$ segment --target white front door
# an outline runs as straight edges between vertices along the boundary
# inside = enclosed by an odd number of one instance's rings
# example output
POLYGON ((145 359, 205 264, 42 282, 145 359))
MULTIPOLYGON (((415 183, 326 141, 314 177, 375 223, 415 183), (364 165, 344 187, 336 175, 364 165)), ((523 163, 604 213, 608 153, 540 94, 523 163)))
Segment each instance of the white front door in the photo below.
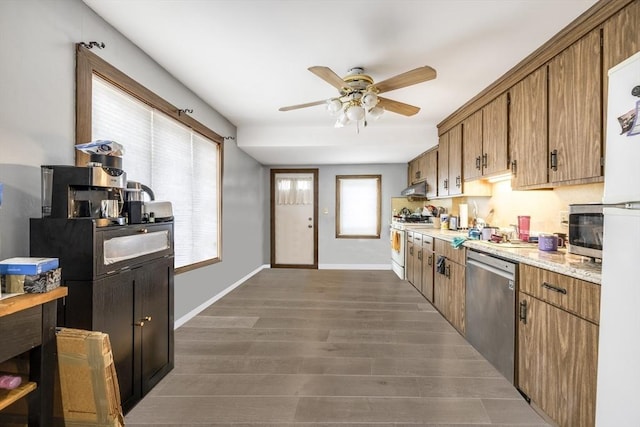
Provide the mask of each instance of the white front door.
POLYGON ((279 169, 271 171, 271 210, 272 214, 271 253, 271 263, 273 267, 317 268, 317 177, 318 173, 317 169, 304 170, 300 169, 279 169))

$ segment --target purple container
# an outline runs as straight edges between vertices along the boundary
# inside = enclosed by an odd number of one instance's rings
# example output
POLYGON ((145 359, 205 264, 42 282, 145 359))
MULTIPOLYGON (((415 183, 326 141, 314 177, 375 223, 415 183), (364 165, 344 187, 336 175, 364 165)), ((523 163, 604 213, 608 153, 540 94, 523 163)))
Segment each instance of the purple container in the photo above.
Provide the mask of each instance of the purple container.
POLYGON ((538 246, 539 250, 544 251, 557 251, 560 238, 558 236, 551 234, 540 234, 538 237, 538 246))

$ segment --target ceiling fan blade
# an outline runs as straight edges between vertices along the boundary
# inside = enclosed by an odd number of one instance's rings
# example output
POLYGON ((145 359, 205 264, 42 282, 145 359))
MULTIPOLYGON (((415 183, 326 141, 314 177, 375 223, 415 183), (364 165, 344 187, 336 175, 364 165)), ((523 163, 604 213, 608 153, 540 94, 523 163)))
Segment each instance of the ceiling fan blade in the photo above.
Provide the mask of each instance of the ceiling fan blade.
POLYGON ((420 107, 413 106, 408 104, 393 100, 381 97, 377 97, 379 101, 377 105, 383 108, 387 111, 389 111, 406 116, 412 116, 416 114, 420 111, 420 107))
POLYGON ((320 100, 322 101, 317 101, 308 103, 289 106, 287 106, 279 108, 279 111, 287 111, 304 108, 310 107, 323 104, 326 104, 327 100, 320 100))
POLYGON ((313 66, 307 69, 339 90, 348 87, 344 80, 328 67, 320 66, 313 66))
POLYGON ((426 81, 434 79, 437 74, 435 70, 428 66, 424 66, 395 76, 372 85, 374 87, 378 90, 378 93, 382 93, 420 83, 426 81))

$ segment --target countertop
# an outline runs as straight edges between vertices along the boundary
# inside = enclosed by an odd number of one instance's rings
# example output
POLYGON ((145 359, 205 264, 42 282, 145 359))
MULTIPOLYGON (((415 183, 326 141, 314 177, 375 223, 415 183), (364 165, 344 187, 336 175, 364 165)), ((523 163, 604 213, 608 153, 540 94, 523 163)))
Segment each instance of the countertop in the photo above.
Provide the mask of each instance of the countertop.
MULTIPOLYGON (((462 245, 471 249, 495 255, 513 261, 538 267, 600 285, 601 281, 601 263, 597 263, 588 258, 567 253, 566 248, 551 252, 539 251, 537 244, 525 244, 513 245, 468 239, 462 245)), ((408 231, 416 232, 452 242, 455 237, 467 237, 467 232, 444 230, 415 225, 407 227, 408 231)))

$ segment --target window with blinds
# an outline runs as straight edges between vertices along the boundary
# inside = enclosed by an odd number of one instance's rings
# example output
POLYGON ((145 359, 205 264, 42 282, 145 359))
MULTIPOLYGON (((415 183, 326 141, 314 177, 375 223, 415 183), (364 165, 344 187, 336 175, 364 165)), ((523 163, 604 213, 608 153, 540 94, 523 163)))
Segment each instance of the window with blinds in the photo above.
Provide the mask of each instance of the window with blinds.
POLYGON ((93 74, 91 86, 91 140, 103 139, 116 141, 124 146, 123 168, 127 174, 127 180, 140 182, 152 188, 157 199, 171 202, 174 216, 174 230, 175 264, 176 268, 195 265, 212 260, 219 260, 220 200, 220 145, 121 89, 97 75, 93 74))
POLYGON ((336 176, 336 238, 380 238, 381 196, 381 175, 347 175, 345 176, 336 176))

